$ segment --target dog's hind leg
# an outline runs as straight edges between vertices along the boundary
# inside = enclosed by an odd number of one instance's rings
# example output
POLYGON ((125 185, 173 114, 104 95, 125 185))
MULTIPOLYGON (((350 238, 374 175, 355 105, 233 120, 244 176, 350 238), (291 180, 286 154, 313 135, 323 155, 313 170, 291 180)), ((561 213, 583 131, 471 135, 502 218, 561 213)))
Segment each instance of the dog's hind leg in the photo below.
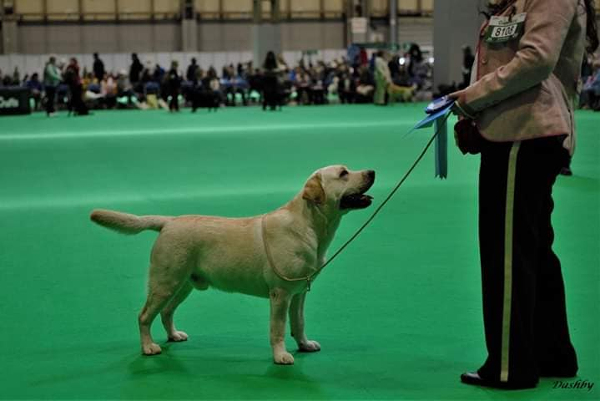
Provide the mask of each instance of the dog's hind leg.
POLYGON ((167 333, 169 341, 179 342, 188 340, 188 336, 185 332, 176 330, 173 319, 174 313, 176 309, 187 297, 193 289, 193 285, 188 280, 181 288, 173 298, 169 302, 165 308, 161 312, 161 317, 162 323, 167 333))
POLYGON ((161 349, 159 345, 154 342, 151 336, 151 325, 153 321, 158 314, 178 292, 185 283, 184 277, 176 274, 175 269, 171 269, 168 275, 164 273, 164 268, 151 264, 148 285, 148 294, 146 302, 139 315, 138 321, 139 325, 141 346, 143 354, 148 355, 153 355, 161 353, 161 349))
POLYGON ((295 294, 291 301, 289 312, 291 331, 292 335, 296 341, 301 352, 315 352, 320 350, 320 344, 316 341, 308 340, 305 333, 304 310, 304 306, 306 295, 306 293, 295 294))

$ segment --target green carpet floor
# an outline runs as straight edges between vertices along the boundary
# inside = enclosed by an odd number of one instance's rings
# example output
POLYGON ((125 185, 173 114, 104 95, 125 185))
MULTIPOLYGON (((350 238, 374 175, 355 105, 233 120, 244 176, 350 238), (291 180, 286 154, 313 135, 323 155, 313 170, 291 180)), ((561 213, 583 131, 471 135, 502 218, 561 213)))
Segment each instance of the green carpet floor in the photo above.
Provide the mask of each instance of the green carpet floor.
MULTIPOLYGON (((382 108, 370 106, 287 107, 281 112, 263 112, 256 108, 223 109, 216 113, 183 111, 179 116, 160 111, 106 111, 83 118, 33 116, 0 118, 0 335, 0 399, 258 399, 589 400, 600 398, 600 114, 578 112, 579 140, 573 178, 560 177, 555 188, 556 250, 563 262, 572 337, 580 358, 580 379, 596 384, 592 389, 555 389, 553 380, 545 378, 537 389, 509 393, 460 385, 459 373, 478 368, 486 356, 483 333, 476 224, 478 157, 464 157, 452 146, 448 181, 434 180, 432 151, 374 223, 317 280, 307 300, 307 333, 323 345, 320 354, 296 354, 295 366, 273 366, 268 339, 268 301, 213 290, 193 294, 175 315, 179 327, 190 335, 189 342, 169 344, 158 320, 152 332, 165 351, 157 357, 140 356, 136 316, 144 301, 148 257, 156 232, 124 237, 92 224, 87 216, 94 207, 110 208, 138 214, 206 214, 243 217, 271 211, 293 197, 311 172, 325 165, 343 163, 354 169, 369 168, 378 171, 373 191, 376 206, 410 166, 430 135, 424 131, 405 138, 403 133, 422 116, 423 104, 382 108)), ((358 211, 346 216, 334 244, 335 249, 367 218, 369 211, 358 211)), ((295 350, 293 340, 288 336, 288 348, 295 350)))

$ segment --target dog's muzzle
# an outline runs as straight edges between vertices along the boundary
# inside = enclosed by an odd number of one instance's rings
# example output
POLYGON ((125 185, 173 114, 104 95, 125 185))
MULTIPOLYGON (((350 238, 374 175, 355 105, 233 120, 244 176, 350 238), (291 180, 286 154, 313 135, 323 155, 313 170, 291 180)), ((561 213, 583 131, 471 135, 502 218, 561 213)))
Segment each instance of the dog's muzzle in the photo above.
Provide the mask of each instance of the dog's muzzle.
POLYGON ((363 209, 368 207, 371 205, 373 198, 372 196, 365 194, 372 186, 375 180, 375 171, 371 170, 365 171, 366 177, 365 187, 361 188, 359 192, 348 194, 343 196, 340 202, 340 209, 363 209))

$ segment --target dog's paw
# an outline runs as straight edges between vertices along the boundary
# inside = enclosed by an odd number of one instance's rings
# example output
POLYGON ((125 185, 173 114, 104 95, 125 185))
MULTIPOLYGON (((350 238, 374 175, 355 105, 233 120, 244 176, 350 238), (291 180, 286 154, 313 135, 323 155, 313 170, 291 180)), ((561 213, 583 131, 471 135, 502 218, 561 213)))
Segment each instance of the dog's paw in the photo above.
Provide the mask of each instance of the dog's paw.
POLYGON ((178 342, 187 341, 188 337, 188 336, 185 332, 181 331, 175 331, 175 332, 169 335, 168 337, 168 341, 173 342, 178 342))
POLYGON ((304 343, 300 344, 299 345, 299 351, 304 352, 315 352, 320 351, 321 347, 319 343, 316 341, 311 341, 309 340, 304 343))
POLYGON ((144 355, 149 356, 160 354, 162 352, 161 348, 158 344, 154 343, 150 343, 142 346, 142 351, 144 355))
POLYGON ((286 365, 290 365, 294 364, 294 358, 290 353, 286 352, 282 352, 274 356, 274 360, 275 364, 286 365))

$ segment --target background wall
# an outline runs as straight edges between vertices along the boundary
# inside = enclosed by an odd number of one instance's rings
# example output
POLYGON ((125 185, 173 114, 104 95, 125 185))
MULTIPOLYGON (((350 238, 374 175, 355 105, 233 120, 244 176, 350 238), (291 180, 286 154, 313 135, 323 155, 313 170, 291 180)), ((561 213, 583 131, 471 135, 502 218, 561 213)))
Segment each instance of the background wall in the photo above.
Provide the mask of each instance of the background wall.
MULTIPOLYGON (((287 50, 339 49, 345 48, 344 37, 344 22, 299 22, 282 22, 280 25, 282 49, 287 50)), ((198 26, 198 46, 200 51, 252 51, 252 22, 226 22, 222 23, 214 22, 200 22, 198 26)))
POLYGON ((57 24, 45 25, 41 24, 29 25, 21 25, 18 30, 18 54, 39 54, 54 53, 67 54, 71 53, 116 52, 126 52, 130 51, 145 52, 155 52, 176 51, 180 49, 180 24, 173 22, 163 22, 159 23, 128 23, 116 24, 112 23, 90 24, 57 24))
MULTIPOLYGON (((158 19, 180 14, 182 10, 182 0, 0 0, 14 4, 15 13, 25 20, 77 20, 81 18, 87 20, 105 20, 158 19)), ((279 0, 280 12, 283 18, 289 19, 316 18, 341 18, 347 6, 345 2, 354 0, 279 0)), ((252 19, 253 0, 194 0, 193 9, 203 19, 252 19)), ((434 0, 398 0, 398 13, 404 15, 431 14, 433 10, 434 0)), ((369 13, 375 17, 387 16, 389 8, 389 0, 368 0, 369 13)), ((265 1, 262 5, 264 15, 268 17, 270 10, 270 4, 265 1)))
MULTIPOLYGON (((130 22, 116 23, 102 22, 104 23, 68 24, 21 24, 17 30, 18 54, 77 53, 91 53, 96 52, 111 53, 136 51, 141 52, 164 52, 181 50, 180 24, 176 22, 130 22)), ((289 50, 337 49, 345 48, 344 23, 340 21, 296 21, 281 23, 282 49, 289 50)), ((198 50, 211 52, 218 51, 252 51, 252 22, 238 21, 232 22, 202 21, 198 23, 198 50)), ((399 42, 414 42, 430 47, 433 43, 433 20, 429 18, 401 18, 399 24, 399 42)), ((387 28, 380 28, 383 33, 387 36, 387 28)))
POLYGON ((434 31, 439 32, 447 32, 451 34, 441 34, 435 35, 434 46, 435 51, 434 82, 435 87, 441 84, 450 84, 454 82, 458 83, 462 81, 462 70, 463 60, 462 45, 468 45, 474 50, 477 42, 479 29, 484 18, 479 13, 480 0, 444 0, 436 2, 434 14, 434 31))
MULTIPOLYGON (((4 16, 0 6, 0 18, 8 33, 8 23, 15 25, 16 31, 10 30, 10 49, 4 46, 4 52, 24 54, 115 52, 135 51, 158 52, 183 50, 183 40, 181 19, 184 14, 183 0, 0 0, 0 5, 10 3, 12 11, 4 16)), ((279 0, 281 25, 281 42, 283 50, 304 50, 342 48, 347 47, 346 36, 347 29, 345 19, 352 16, 352 7, 348 3, 357 0, 279 0)), ((191 21, 196 21, 195 46, 184 50, 213 51, 244 51, 252 49, 253 0, 194 0, 192 10, 191 21)), ((431 21, 434 0, 398 0, 398 16, 404 16, 399 22, 399 37, 401 41, 413 41, 430 46, 432 42, 431 21), (405 16, 417 16, 422 18, 411 18, 405 16)), ((388 41, 388 30, 387 26, 390 0, 368 0, 368 12, 373 24, 383 25, 377 28, 380 40, 388 41)), ((271 17, 270 2, 262 1, 262 18, 269 21, 271 17)))
MULTIPOLYGON (((184 49, 181 18, 182 12, 181 0, 11 0, 14 5, 14 14, 3 17, 3 29, 7 30, 10 23, 14 28, 10 36, 10 49, 4 46, 7 56, 0 56, 0 69, 4 72, 12 71, 15 65, 21 65, 22 73, 29 73, 43 65, 49 54, 56 54, 61 58, 75 56, 81 59, 83 65, 91 66, 91 53, 99 52, 110 70, 128 68, 130 53, 136 52, 151 60, 160 60, 161 66, 169 65, 172 55, 185 65, 193 53, 207 66, 212 65, 219 69, 221 65, 250 60, 253 49, 253 0, 195 0, 193 26, 191 37, 195 39, 193 46, 184 49)), ((347 27, 344 18, 348 0, 280 0, 280 23, 281 49, 290 56, 304 50, 321 50, 321 58, 328 58, 332 54, 345 55, 347 27)), ((433 0, 398 0, 398 42, 417 42, 423 46, 431 47, 433 43, 433 0)), ((389 0, 370 0, 369 12, 372 17, 371 28, 383 40, 388 41, 388 26, 389 0)), ((268 21, 270 17, 269 2, 263 2, 263 16, 268 21)))

